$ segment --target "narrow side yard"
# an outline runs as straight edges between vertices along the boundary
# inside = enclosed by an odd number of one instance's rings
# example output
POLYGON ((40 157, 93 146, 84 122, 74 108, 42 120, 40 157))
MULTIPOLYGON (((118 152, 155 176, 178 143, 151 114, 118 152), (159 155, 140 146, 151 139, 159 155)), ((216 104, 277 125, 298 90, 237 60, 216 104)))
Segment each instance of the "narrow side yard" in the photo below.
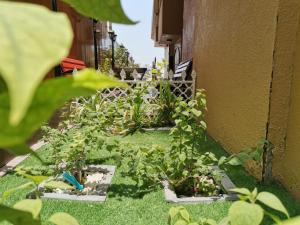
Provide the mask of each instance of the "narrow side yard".
MULTIPOLYGON (((43 200, 42 218, 48 218, 52 213, 62 211, 70 214, 76 218, 80 224, 87 225, 149 225, 167 225, 167 220, 168 210, 176 204, 167 204, 164 198, 162 189, 143 194, 138 192, 134 182, 130 177, 122 175, 127 165, 123 165, 117 168, 111 187, 109 189, 109 196, 107 202, 100 204, 53 200, 43 200)), ((252 177, 241 168, 237 168, 228 172, 234 183, 239 187, 248 187, 250 190, 257 186, 259 191, 266 190, 277 195, 283 202, 292 216, 300 213, 300 204, 295 202, 289 194, 279 186, 275 184, 267 187, 262 186, 252 177)), ((144 146, 155 144, 160 145, 167 148, 170 144, 171 138, 168 132, 154 131, 156 132, 137 133, 131 136, 123 137, 118 136, 111 138, 120 140, 123 144, 130 143, 135 145, 144 146)), ((219 203, 186 205, 185 206, 194 218, 205 217, 212 218, 219 220, 227 215, 231 202, 217 202, 219 203)), ((92 162, 105 163, 105 164, 116 165, 116 161, 112 159, 110 153, 104 149, 99 150, 95 149, 89 153, 88 159, 92 162)), ((12 173, 0 179, 0 193, 8 189, 26 182, 26 179, 12 173)), ((214 152, 218 157, 226 154, 220 146, 215 142, 208 138, 203 148, 214 152)), ((19 200, 24 199, 26 195, 30 190, 19 191, 8 199, 5 204, 11 205, 19 200)), ((42 164, 36 159, 31 157, 22 163, 23 166, 38 166, 42 164)), ((45 146, 40 149, 38 153, 42 158, 46 160, 48 155, 52 151, 45 146)), ((264 224, 270 224, 267 220, 264 224)))

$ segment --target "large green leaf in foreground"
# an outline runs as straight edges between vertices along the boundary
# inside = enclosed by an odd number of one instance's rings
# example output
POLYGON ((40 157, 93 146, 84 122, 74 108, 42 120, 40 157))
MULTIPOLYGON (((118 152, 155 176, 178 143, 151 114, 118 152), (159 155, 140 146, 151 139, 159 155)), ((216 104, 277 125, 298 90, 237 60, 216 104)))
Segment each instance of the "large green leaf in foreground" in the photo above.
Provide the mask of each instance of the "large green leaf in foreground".
POLYGON ((237 201, 232 204, 232 205, 229 210, 229 218, 231 223, 229 224, 234 225, 258 225, 262 222, 264 214, 263 215, 263 210, 260 206, 255 204, 251 204, 247 202, 241 201, 237 201))
POLYGON ((12 125, 17 125, 23 118, 30 104, 32 98, 37 87, 45 75, 51 68, 57 64, 68 54, 73 38, 72 29, 69 21, 66 15, 62 13, 55 13, 40 5, 16 2, 0 1, 0 38, 1 36, 0 47, 1 51, 0 58, 0 73, 5 81, 9 91, 11 111, 9 119, 12 125))
POLYGON ((282 222, 282 225, 299 225, 300 223, 300 216, 298 216, 296 217, 286 221, 282 222))
POLYGON ((17 209, 12 208, 2 205, 0 205, 0 222, 4 221, 8 221, 12 224, 17 225, 25 225, 23 224, 30 225, 40 225, 41 223, 41 221, 34 219, 32 214, 29 212, 17 209))
POLYGON ((84 0, 62 0, 65 2, 69 4, 73 7, 80 13, 86 16, 91 17, 98 20, 114 22, 114 23, 131 24, 135 24, 135 22, 134 22, 127 17, 122 8, 121 4, 121 0, 88 0, 90 1, 84 0))
POLYGON ((126 86, 126 84, 121 82, 114 78, 109 77, 105 75, 97 73, 95 70, 87 69, 82 71, 81 71, 73 77, 66 77, 53 79, 46 81, 39 86, 33 98, 32 104, 30 106, 26 115, 19 125, 15 126, 11 126, 8 121, 9 111, 8 93, 4 93, 0 94, 0 148, 6 149, 12 153, 17 155, 29 153, 26 151, 19 151, 17 147, 23 145, 40 126, 51 117, 54 111, 63 105, 68 100, 77 96, 88 96, 93 94, 97 90, 102 88, 120 86, 126 86))
POLYGON ((69 214, 61 212, 57 213, 56 213, 50 217, 48 221, 49 221, 54 224, 57 225, 79 225, 79 224, 76 220, 76 219, 69 215, 69 214))

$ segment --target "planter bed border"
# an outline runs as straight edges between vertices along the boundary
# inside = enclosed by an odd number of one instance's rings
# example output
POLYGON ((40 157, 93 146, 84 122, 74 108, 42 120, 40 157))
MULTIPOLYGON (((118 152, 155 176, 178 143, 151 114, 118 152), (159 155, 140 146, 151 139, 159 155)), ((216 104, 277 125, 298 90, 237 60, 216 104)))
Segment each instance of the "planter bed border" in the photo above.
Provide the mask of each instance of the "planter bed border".
MULTIPOLYGON (((98 168, 102 170, 107 170, 108 172, 104 175, 104 179, 105 180, 101 181, 101 186, 103 186, 101 190, 101 194, 99 195, 81 195, 62 193, 51 193, 43 192, 41 196, 42 199, 63 200, 77 201, 90 202, 103 203, 106 201, 107 195, 107 191, 109 187, 111 184, 116 168, 116 166, 106 165, 88 165, 88 168, 98 168)), ((33 191, 26 197, 30 198, 34 197, 34 191, 33 191)))
POLYGON ((143 128, 143 130, 148 131, 170 131, 172 127, 152 127, 148 128, 143 128))
POLYGON ((234 184, 225 172, 221 171, 218 167, 214 167, 214 169, 220 172, 222 177, 221 179, 221 183, 222 189, 225 193, 219 196, 201 197, 202 196, 196 197, 178 197, 175 192, 174 189, 170 183, 166 180, 162 182, 164 189, 165 200, 170 203, 192 204, 202 203, 207 204, 218 201, 233 201, 238 199, 237 195, 229 190, 237 187, 234 184))

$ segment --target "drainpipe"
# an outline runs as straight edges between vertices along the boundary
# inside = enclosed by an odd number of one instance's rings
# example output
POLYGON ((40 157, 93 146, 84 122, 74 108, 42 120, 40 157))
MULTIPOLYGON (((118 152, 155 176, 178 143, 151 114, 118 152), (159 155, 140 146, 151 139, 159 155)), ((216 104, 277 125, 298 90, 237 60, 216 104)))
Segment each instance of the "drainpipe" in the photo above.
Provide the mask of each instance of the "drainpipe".
POLYGON ((96 28, 97 20, 94 20, 93 18, 93 30, 94 46, 94 55, 95 65, 95 69, 98 70, 98 52, 97 37, 97 33, 96 28))
MULTIPOLYGON (((60 65, 56 65, 58 66, 55 66, 54 70, 55 74, 55 77, 57 77, 61 75, 61 69, 60 65)), ((56 0, 52 0, 51 3, 52 7, 52 11, 58 12, 56 11, 58 11, 57 2, 56 0)))
POLYGON ((52 10, 54 11, 58 11, 57 5, 57 1, 56 0, 52 0, 52 10))

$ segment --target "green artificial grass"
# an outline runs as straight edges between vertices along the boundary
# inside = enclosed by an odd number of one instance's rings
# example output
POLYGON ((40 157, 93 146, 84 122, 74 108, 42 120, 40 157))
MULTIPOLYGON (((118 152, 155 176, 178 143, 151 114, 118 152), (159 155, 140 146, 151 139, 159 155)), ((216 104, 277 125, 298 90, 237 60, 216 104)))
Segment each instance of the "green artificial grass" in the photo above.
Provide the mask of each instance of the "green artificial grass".
MULTIPOLYGON (((122 174, 126 165, 118 167, 111 186, 109 190, 109 196, 106 202, 102 204, 89 203, 69 201, 43 200, 43 207, 41 215, 44 220, 54 213, 62 211, 71 214, 78 220, 81 225, 167 225, 168 210, 175 204, 170 204, 165 202, 162 189, 148 193, 142 196, 137 192, 134 181, 129 177, 124 177, 122 174)), ((244 187, 252 189, 257 186, 260 191, 265 190, 276 194, 283 202, 292 216, 300 214, 300 205, 279 185, 275 183, 269 186, 265 186, 261 185, 242 168, 228 171, 229 176, 238 187, 244 187)), ((218 202, 210 204, 203 204, 185 205, 192 217, 196 219, 200 217, 212 218, 218 221, 227 215, 231 202, 218 202)), ((143 146, 157 144, 168 147, 170 144, 171 138, 167 132, 157 132, 138 133, 132 136, 122 137, 113 137, 125 143, 131 143, 143 146)), ((0 179, 0 193, 8 189, 19 185, 27 181, 23 178, 18 176, 13 173, 11 173, 0 179)), ((113 160, 109 160, 109 154, 104 151, 99 151, 95 149, 89 156, 91 162, 95 162, 109 164, 114 164, 113 160)), ((212 139, 209 138, 203 147, 219 156, 226 155, 225 151, 212 139)), ((17 192, 4 203, 10 205, 17 201, 23 199, 30 190, 23 190, 17 192)), ((35 165, 41 164, 37 159, 30 157, 21 164, 26 166, 35 165)), ((51 153, 47 147, 42 147, 38 153, 44 159, 51 153)), ((264 224, 270 224, 270 221, 265 220, 264 224)))

